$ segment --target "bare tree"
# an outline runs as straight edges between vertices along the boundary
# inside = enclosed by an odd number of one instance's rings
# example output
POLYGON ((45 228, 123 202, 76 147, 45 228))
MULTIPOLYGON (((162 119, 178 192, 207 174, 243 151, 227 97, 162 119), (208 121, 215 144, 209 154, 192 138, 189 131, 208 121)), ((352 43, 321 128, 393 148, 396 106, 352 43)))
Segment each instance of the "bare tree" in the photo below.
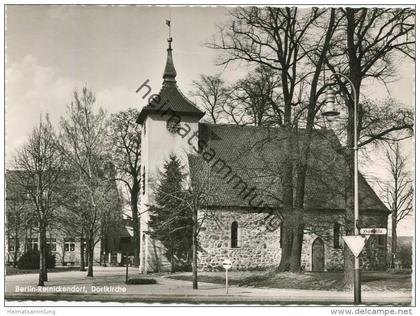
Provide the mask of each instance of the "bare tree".
POLYGON ((200 75, 200 79, 197 81, 193 81, 193 90, 189 93, 193 97, 197 97, 201 106, 205 112, 209 114, 211 119, 214 124, 218 123, 222 116, 223 112, 223 107, 227 100, 229 93, 228 88, 227 88, 223 79, 221 79, 221 74, 217 74, 215 75, 200 75))
POLYGON ((138 209, 141 179, 141 130, 139 125, 135 121, 138 114, 134 108, 129 110, 112 115, 110 121, 109 138, 112 159, 116 170, 116 179, 125 184, 130 196, 131 219, 133 230, 134 252, 134 266, 138 267, 140 263, 140 230, 139 211, 138 209))
POLYGON ((100 109, 96 112, 94 107, 95 105, 95 97, 92 91, 85 86, 80 93, 75 90, 73 100, 68 107, 67 114, 61 121, 61 134, 57 146, 63 154, 69 165, 72 170, 77 170, 75 176, 79 181, 79 185, 83 187, 78 198, 85 207, 79 209, 82 213, 84 231, 86 235, 86 245, 88 256, 88 277, 93 277, 94 249, 100 235, 101 225, 101 221, 105 218, 107 209, 110 207, 107 203, 107 197, 113 186, 113 179, 109 179, 104 171, 107 163, 107 155, 105 143, 106 131, 106 120, 105 113, 100 109))
POLYGON ((247 7, 232 10, 232 21, 230 25, 220 28, 219 40, 209 46, 225 53, 221 57, 221 65, 240 60, 256 65, 268 67, 278 74, 281 85, 279 102, 272 102, 272 110, 277 116, 277 123, 282 127, 284 138, 282 142, 282 152, 287 153, 282 156, 282 169, 280 173, 281 183, 278 194, 282 203, 282 216, 284 223, 282 232, 283 248, 279 270, 301 271, 301 254, 303 235, 303 208, 306 166, 315 116, 318 110, 317 101, 323 87, 319 87, 320 75, 324 67, 330 40, 336 26, 334 11, 316 8, 309 9, 285 8, 265 8, 247 7), (296 146, 301 117, 305 118, 305 140, 300 149, 296 146), (304 89, 309 86, 310 92, 309 97, 304 94, 304 89), (315 64, 315 70, 308 70, 307 64, 315 64), (314 38, 314 27, 322 35, 314 38), (298 180, 295 189, 293 180, 296 172, 298 180), (299 163, 296 167, 293 158, 299 156, 299 163), (331 11, 330 18, 325 18, 327 11, 331 11), (323 25, 321 29, 318 24, 323 25))
MULTIPOLYGON (((395 73, 394 69, 399 58, 406 57, 410 59, 414 58, 413 52, 414 46, 414 10, 407 8, 341 8, 340 12, 343 19, 330 48, 327 63, 329 69, 333 72, 347 74, 355 87, 355 95, 352 95, 351 87, 338 77, 337 80, 348 111, 346 126, 346 149, 354 148, 354 99, 359 103, 358 116, 358 138, 360 138, 363 126, 368 125, 373 122, 377 122, 374 129, 371 128, 364 140, 358 145, 366 145, 386 137, 391 137, 393 132, 413 129, 413 123, 409 115, 403 115, 401 120, 401 113, 387 112, 388 125, 380 121, 385 117, 381 115, 369 119, 369 124, 365 124, 365 114, 369 112, 364 110, 360 98, 363 80, 370 78, 385 84, 395 73), (395 121, 392 117, 396 117, 395 121)), ((353 227, 353 203, 350 198, 353 194, 352 177, 354 173, 353 166, 353 156, 350 149, 344 152, 349 170, 346 179, 346 191, 348 192, 346 202, 346 231, 351 234, 353 227)), ((349 249, 345 246, 345 284, 351 284, 353 279, 352 266, 352 260, 353 256, 349 249)), ((375 114, 382 114, 378 110, 375 114)))
POLYGON ((386 155, 387 168, 392 180, 384 185, 380 184, 384 201, 391 210, 392 225, 391 232, 391 268, 395 268, 395 260, 397 252, 397 226, 400 221, 408 216, 412 215, 413 209, 413 195, 414 191, 413 186, 413 181, 410 173, 408 169, 408 157, 401 152, 399 141, 387 144, 386 155))
POLYGON ((246 125, 251 125, 260 126, 265 125, 270 126, 274 125, 281 126, 283 122, 283 114, 282 107, 276 106, 281 103, 281 97, 279 92, 281 84, 276 71, 266 66, 259 66, 245 78, 233 84, 232 91, 229 100, 224 107, 225 111, 233 118, 234 122, 240 123, 246 125), (238 119, 238 115, 243 116, 238 119))
MULTIPOLYGON (((211 183, 210 176, 210 165, 205 163, 205 167, 201 171, 201 175, 195 174, 195 177, 191 178, 185 194, 183 203, 188 210, 192 220, 192 241, 191 245, 192 251, 192 277, 193 289, 198 289, 198 254, 200 246, 199 243, 199 237, 203 224, 208 220, 214 220, 218 225, 220 221, 214 211, 208 207, 209 201, 215 199, 216 197, 212 196, 210 192, 215 192, 215 188, 210 187, 215 185, 211 183)), ((189 157, 190 163, 195 159, 202 159, 199 157, 189 157)))
POLYGON ((47 227, 54 219, 55 213, 60 204, 60 187, 62 180, 62 171, 63 165, 60 153, 55 146, 55 136, 47 115, 46 120, 40 122, 39 127, 34 128, 27 142, 16 154, 14 164, 16 170, 21 172, 16 172, 13 178, 17 185, 21 187, 31 201, 31 205, 36 219, 39 231, 40 259, 40 265, 38 285, 43 286, 45 281, 48 281, 46 262, 46 231, 47 227))

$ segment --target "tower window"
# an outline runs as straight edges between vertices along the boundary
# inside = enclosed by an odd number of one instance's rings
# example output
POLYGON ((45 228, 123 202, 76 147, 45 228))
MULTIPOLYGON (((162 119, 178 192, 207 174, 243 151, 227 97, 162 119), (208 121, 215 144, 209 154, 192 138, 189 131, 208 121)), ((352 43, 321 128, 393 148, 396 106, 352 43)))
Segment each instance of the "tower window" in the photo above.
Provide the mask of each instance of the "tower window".
POLYGON ((239 222, 235 221, 231 224, 231 248, 237 248, 239 247, 238 242, 238 223, 239 222))
POLYGON ((340 226, 342 226, 338 223, 334 223, 333 232, 333 246, 336 250, 337 249, 341 248, 340 237, 340 226))
POLYGON ((146 182, 145 177, 146 179, 146 174, 145 167, 143 167, 142 182, 142 194, 145 195, 146 187, 146 182))

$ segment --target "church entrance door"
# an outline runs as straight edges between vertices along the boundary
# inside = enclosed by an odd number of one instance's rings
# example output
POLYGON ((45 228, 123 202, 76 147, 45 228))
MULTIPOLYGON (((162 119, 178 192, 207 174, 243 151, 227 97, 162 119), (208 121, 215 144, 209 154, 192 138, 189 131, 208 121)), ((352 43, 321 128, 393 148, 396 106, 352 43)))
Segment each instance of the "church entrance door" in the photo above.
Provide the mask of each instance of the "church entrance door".
POLYGON ((323 272, 324 270, 324 243, 321 238, 318 237, 313 243, 312 248, 312 271, 317 272, 323 272))

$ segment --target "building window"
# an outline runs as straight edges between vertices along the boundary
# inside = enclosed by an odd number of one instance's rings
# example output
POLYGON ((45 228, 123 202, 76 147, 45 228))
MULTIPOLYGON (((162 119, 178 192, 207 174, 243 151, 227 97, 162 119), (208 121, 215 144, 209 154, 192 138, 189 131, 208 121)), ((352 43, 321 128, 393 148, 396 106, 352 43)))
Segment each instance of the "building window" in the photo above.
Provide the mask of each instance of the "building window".
POLYGON ((238 223, 239 222, 235 221, 231 224, 231 248, 237 248, 239 247, 238 240, 238 223))
POLYGON ((333 247, 336 249, 342 248, 342 243, 341 245, 340 237, 341 225, 338 223, 334 223, 333 232, 333 247))
POLYGON ((49 252, 56 251, 56 238, 51 238, 46 241, 47 252, 49 252))
POLYGON ((74 252, 75 250, 75 240, 71 238, 66 238, 64 241, 64 251, 69 252, 74 252))
POLYGON ((38 251, 38 239, 36 238, 31 238, 28 240, 28 244, 29 250, 38 251))

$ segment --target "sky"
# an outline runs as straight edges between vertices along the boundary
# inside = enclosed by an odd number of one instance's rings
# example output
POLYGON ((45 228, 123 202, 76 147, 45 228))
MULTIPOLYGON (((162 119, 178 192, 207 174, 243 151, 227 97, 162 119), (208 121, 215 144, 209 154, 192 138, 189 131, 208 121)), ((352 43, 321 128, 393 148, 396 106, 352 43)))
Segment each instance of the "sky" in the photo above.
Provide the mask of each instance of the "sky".
MULTIPOLYGON (((23 144, 34 126, 39 122, 40 115, 48 113, 55 126, 66 111, 66 106, 71 100, 74 89, 86 85, 96 93, 98 104, 111 113, 134 107, 141 108, 146 103, 135 91, 146 79, 157 94, 160 88, 166 57, 168 30, 165 21, 171 15, 174 63, 178 74, 177 79, 180 88, 186 95, 192 88, 192 82, 199 79, 200 74, 213 74, 222 72, 225 79, 239 77, 243 72, 241 65, 234 65, 226 69, 216 66, 217 52, 204 46, 216 33, 216 26, 228 20, 227 9, 223 7, 109 6, 85 6, 7 5, 6 11, 6 165, 10 167, 14 151, 23 144)), ((398 64, 396 80, 385 88, 380 85, 367 82, 363 90, 373 98, 381 99, 391 95, 410 108, 414 106, 414 65, 406 62, 398 64)), ((363 168, 376 176, 383 174, 383 163, 375 155, 363 168)), ((411 231, 412 222, 402 223, 402 232, 411 231)), ((405 143, 406 152, 412 154, 413 140, 405 143)))
POLYGON ((216 56, 214 52, 201 44, 210 40, 215 30, 215 25, 224 21, 226 17, 224 8, 185 8, 117 6, 8 6, 6 10, 6 132, 7 138, 6 151, 8 155, 16 148, 21 145, 39 119, 40 113, 49 113, 53 122, 57 122, 66 110, 66 105, 71 101, 74 88, 81 87, 86 84, 95 91, 99 105, 111 113, 133 107, 142 107, 144 103, 139 94, 134 92, 147 79, 156 93, 160 90, 163 70, 165 65, 168 31, 165 21, 171 13, 175 65, 178 72, 178 86, 186 93, 190 90, 192 81, 198 78, 200 73, 213 74, 222 70, 214 66, 216 56))

